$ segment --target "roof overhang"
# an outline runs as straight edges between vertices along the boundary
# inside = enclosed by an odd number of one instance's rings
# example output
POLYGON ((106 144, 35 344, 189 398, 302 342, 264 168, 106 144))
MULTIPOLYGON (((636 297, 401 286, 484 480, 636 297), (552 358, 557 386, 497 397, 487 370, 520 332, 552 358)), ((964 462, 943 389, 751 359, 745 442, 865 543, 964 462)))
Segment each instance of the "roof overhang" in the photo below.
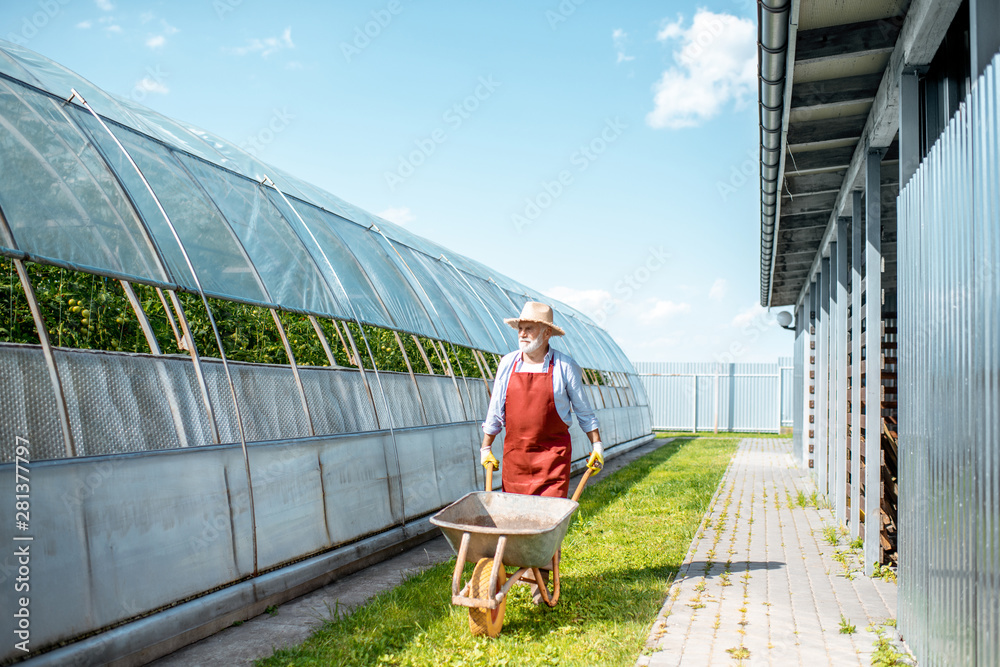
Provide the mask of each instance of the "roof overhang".
POLYGON ((895 189, 898 193, 898 147, 896 142, 899 114, 899 79, 904 69, 930 63, 962 1, 956 0, 764 0, 759 5, 759 52, 761 128, 761 303, 764 307, 799 305, 833 239, 837 217, 851 214, 852 192, 863 187, 865 157, 869 149, 884 149, 881 183, 884 218, 895 216, 895 189), (776 118, 775 70, 781 67, 780 118, 776 118), (783 9, 788 22, 784 31, 774 25, 774 16, 783 9))

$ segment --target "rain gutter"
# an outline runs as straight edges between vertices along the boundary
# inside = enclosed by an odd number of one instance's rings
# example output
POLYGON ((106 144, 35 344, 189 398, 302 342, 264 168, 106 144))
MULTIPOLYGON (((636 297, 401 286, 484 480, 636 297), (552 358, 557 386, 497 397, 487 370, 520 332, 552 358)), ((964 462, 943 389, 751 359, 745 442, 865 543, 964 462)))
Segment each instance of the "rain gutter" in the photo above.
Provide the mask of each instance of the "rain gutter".
POLYGON ((761 246, 760 250, 761 272, 761 306, 770 307, 780 207, 780 192, 783 178, 788 112, 790 104, 791 85, 786 85, 787 74, 792 71, 799 0, 758 0, 758 60, 761 201, 761 246))

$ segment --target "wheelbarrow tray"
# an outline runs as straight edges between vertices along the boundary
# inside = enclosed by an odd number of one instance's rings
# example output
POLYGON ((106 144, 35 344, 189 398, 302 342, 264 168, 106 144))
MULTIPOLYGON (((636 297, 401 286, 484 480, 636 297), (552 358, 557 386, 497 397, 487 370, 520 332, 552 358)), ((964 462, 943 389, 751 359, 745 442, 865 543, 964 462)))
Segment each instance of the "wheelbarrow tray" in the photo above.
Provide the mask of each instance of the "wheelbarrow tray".
POLYGON ((508 537, 503 558, 504 564, 521 568, 546 567, 552 560, 567 532, 572 515, 578 506, 576 501, 562 498, 535 496, 497 492, 471 492, 432 516, 430 522, 440 528, 453 549, 458 553, 463 534, 470 533, 470 539, 466 560, 474 563, 485 557, 493 557, 496 552, 498 539, 502 536, 508 537))

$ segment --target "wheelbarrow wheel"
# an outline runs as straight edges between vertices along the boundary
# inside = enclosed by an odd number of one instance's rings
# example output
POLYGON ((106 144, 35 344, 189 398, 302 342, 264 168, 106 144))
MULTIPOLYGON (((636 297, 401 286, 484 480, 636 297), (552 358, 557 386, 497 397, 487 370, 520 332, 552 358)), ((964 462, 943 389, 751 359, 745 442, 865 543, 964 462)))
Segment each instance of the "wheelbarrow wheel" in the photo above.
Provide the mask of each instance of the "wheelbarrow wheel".
MULTIPOLYGON (((471 633, 478 636, 485 635, 494 639, 499 635, 503 625, 506 602, 506 598, 494 609, 469 607, 469 621, 471 633)), ((501 590, 506 580, 506 573, 502 564, 499 569, 496 585, 493 591, 488 591, 493 564, 493 558, 482 558, 477 563, 472 573, 470 597, 483 600, 490 599, 501 590)))

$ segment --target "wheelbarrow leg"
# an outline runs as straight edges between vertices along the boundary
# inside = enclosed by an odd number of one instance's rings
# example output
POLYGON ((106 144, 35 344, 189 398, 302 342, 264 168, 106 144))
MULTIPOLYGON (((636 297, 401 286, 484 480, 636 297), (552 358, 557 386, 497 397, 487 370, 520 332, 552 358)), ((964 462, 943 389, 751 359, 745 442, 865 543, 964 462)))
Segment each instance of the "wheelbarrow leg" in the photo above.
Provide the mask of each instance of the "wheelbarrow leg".
POLYGON ((553 593, 551 597, 548 592, 547 583, 543 579, 539 568, 532 568, 532 573, 537 590, 540 595, 543 602, 550 607, 554 607, 558 602, 560 591, 560 586, 559 563, 561 550, 556 552, 553 558, 550 569, 553 573, 554 585, 553 593))

